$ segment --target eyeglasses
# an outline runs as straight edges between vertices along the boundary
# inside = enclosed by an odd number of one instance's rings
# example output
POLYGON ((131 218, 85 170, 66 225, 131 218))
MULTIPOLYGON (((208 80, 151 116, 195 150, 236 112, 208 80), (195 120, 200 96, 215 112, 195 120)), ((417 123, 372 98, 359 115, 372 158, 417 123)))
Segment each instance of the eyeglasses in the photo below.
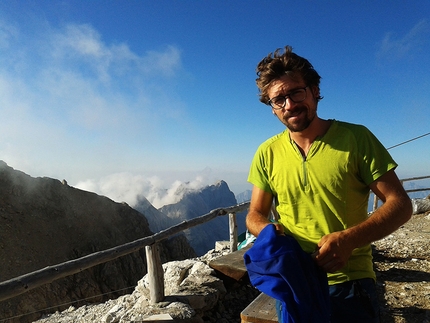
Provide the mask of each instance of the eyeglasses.
POLYGON ((292 102, 297 103, 301 102, 305 100, 307 96, 307 92, 306 90, 307 86, 306 87, 294 90, 294 91, 287 95, 283 96, 278 96, 271 99, 266 103, 271 106, 273 109, 278 110, 284 108, 286 104, 287 99, 289 98, 292 102))

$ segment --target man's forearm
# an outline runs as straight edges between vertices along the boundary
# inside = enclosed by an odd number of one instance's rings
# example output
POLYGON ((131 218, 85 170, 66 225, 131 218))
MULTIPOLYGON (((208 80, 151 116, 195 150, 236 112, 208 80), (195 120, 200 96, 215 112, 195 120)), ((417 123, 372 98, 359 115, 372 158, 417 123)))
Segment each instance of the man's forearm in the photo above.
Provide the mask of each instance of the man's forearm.
POLYGON ((383 201, 383 205, 374 212, 367 220, 360 224, 347 230, 352 236, 357 247, 379 240, 390 234, 396 230, 410 219, 412 212, 412 206, 411 201, 404 189, 393 169, 386 173, 369 185, 372 191, 383 201))
POLYGON ((412 212, 412 206, 409 197, 406 195, 401 198, 393 199, 387 201, 379 208, 365 221, 344 231, 351 236, 351 239, 355 240, 354 246, 360 247, 378 240, 382 239, 396 230, 410 219, 412 212))
POLYGON ((248 229, 249 232, 255 236, 258 236, 261 231, 266 225, 270 224, 270 222, 267 217, 266 217, 260 213, 259 212, 250 210, 246 218, 246 225, 248 229))

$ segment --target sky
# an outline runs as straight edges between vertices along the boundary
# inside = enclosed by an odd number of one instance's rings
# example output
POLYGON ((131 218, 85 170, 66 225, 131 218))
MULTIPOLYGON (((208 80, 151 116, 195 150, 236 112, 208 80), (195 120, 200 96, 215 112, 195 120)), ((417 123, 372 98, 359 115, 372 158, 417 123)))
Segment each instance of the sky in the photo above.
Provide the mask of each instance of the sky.
MULTIPOLYGON (((255 69, 260 60, 278 48, 291 45, 296 53, 309 59, 321 76, 321 94, 325 97, 318 105, 319 117, 362 124, 369 128, 387 148, 430 132, 430 2, 426 0, 408 1, 280 1, 231 0, 84 1, 9 0, 0 2, 0 158, 10 166, 34 177, 49 177, 67 181, 69 185, 92 191, 132 205, 141 193, 157 207, 169 203, 177 187, 183 185, 195 188, 225 180, 235 195, 252 187, 247 182, 248 169, 258 145, 270 137, 284 130, 284 126, 272 115, 270 108, 259 102, 255 69)), ((389 150, 399 166, 397 172, 400 178, 430 175, 430 135, 389 150)))

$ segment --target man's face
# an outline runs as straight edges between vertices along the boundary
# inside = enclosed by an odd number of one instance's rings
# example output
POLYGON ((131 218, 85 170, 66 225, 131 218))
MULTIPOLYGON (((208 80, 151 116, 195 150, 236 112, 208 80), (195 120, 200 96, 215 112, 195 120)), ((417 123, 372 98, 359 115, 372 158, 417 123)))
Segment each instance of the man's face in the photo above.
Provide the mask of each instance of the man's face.
POLYGON ((280 96, 287 96, 304 87, 306 92, 306 98, 302 101, 297 103, 293 102, 288 96, 284 107, 280 109, 271 108, 273 112, 284 125, 292 132, 301 132, 307 129, 316 116, 317 106, 319 93, 319 89, 316 87, 312 88, 307 86, 302 79, 293 79, 285 74, 283 77, 273 82, 268 91, 268 95, 270 99, 280 96))

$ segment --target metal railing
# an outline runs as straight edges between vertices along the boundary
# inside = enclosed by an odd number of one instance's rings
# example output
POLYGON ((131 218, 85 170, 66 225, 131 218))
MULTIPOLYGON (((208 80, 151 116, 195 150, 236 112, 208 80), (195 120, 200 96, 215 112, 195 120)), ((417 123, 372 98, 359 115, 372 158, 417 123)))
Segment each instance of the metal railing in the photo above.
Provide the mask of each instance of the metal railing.
MULTIPOLYGON (((404 186, 404 182, 411 181, 413 181, 425 179, 429 179, 430 177, 430 176, 422 176, 418 177, 413 177, 399 180, 404 186)), ((429 188, 424 188, 414 189, 404 190, 408 193, 424 191, 430 191, 430 186, 429 188)), ((373 211, 375 211, 378 207, 379 199, 377 195, 375 194, 374 193, 373 207, 373 211)))

